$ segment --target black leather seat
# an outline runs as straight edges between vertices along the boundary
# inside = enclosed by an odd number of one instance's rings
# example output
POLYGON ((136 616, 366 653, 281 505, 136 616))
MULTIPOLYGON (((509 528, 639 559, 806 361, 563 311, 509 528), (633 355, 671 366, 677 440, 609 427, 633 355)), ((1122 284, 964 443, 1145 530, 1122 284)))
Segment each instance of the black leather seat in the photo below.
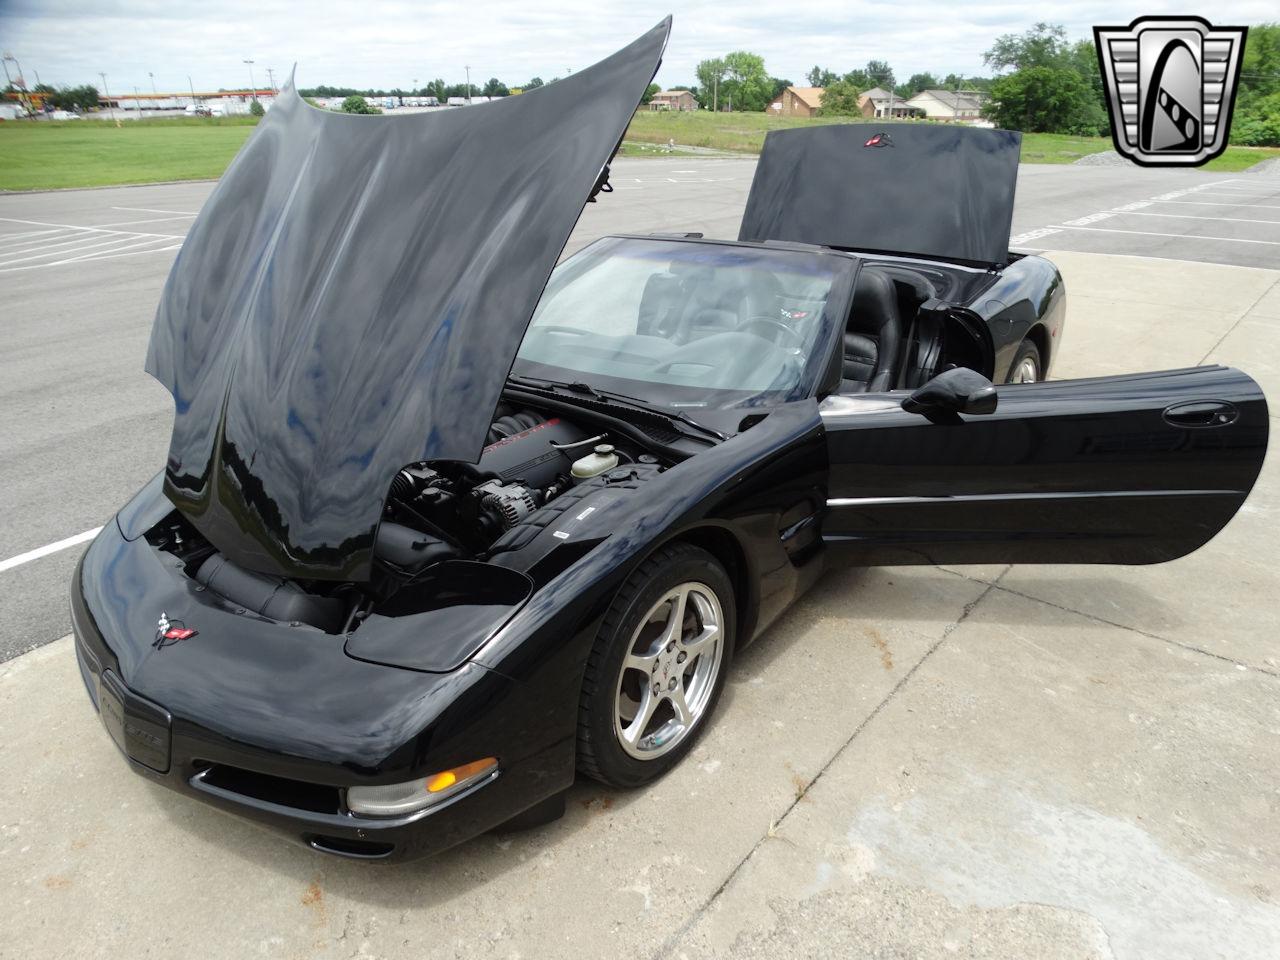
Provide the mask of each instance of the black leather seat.
POLYGON ((844 352, 842 392, 879 392, 891 389, 902 337, 896 289, 892 280, 880 273, 864 267, 855 288, 851 313, 844 335, 844 352))

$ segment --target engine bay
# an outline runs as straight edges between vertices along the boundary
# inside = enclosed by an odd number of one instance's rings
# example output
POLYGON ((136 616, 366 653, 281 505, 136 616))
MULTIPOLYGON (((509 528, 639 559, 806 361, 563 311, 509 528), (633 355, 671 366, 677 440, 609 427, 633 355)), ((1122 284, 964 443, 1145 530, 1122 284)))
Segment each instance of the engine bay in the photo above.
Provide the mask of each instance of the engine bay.
POLYGON ((478 463, 421 463, 404 467, 393 480, 375 547, 375 557, 392 576, 414 576, 438 559, 483 559, 496 540, 577 484, 627 463, 658 464, 658 459, 625 439, 555 415, 504 403, 497 410, 478 463))
MULTIPOLYGON (((206 589, 246 610, 272 619, 309 624, 330 633, 351 632, 373 613, 400 605, 420 591, 413 587, 439 565, 454 561, 485 562, 503 550, 512 553, 527 546, 560 511, 556 503, 578 502, 605 483, 632 487, 636 479, 658 474, 672 464, 671 447, 655 441, 651 448, 637 441, 634 432, 603 424, 608 419, 585 410, 569 419, 556 412, 504 401, 497 409, 478 462, 436 461, 406 465, 392 478, 373 548, 373 571, 369 581, 293 580, 252 571, 231 563, 176 509, 145 534, 152 547, 181 558, 185 574, 206 589)), ((532 550, 527 563, 534 565, 545 550, 532 550)))

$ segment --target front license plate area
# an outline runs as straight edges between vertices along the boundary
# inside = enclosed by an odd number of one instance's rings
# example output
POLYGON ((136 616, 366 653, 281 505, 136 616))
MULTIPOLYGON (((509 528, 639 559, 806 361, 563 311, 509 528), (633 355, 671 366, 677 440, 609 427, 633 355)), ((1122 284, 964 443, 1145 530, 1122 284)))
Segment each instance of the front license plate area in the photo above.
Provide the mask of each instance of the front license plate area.
POLYGON ((170 767, 171 717, 164 709, 130 692, 112 671, 107 670, 102 673, 99 689, 100 716, 108 732, 119 748, 131 759, 159 773, 167 773, 170 767))

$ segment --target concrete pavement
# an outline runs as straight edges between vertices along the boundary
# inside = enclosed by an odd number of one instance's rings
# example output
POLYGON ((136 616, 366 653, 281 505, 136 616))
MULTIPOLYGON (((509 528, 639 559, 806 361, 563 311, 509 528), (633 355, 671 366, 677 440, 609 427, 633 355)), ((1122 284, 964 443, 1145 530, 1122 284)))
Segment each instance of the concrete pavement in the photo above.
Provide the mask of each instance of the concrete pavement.
MULTIPOLYGON (((1280 471, 1272 455, 1246 507, 1222 535, 1193 556, 1159 567, 900 568, 834 572, 737 662, 715 724, 691 756, 657 786, 630 794, 577 785, 565 820, 530 833, 479 839, 430 862, 379 866, 323 858, 130 776, 87 701, 65 638, 0 666, 0 916, 3 958, 166 956, 193 951, 214 957, 607 957, 848 956, 1100 958, 1271 958, 1280 953, 1280 667, 1276 646, 1280 570, 1274 538, 1280 471)), ((1280 270, 1057 252, 1072 299, 1058 375, 1076 376, 1219 361, 1241 365, 1279 397, 1280 270)))

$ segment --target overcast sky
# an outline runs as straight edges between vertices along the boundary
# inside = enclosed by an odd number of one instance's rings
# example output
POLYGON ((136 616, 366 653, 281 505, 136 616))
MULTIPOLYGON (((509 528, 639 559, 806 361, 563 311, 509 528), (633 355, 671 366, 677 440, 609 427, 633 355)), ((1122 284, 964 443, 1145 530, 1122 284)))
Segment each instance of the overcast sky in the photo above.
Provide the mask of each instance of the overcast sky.
POLYGON ((658 79, 664 86, 693 83, 696 62, 740 48, 763 54, 770 74, 800 82, 815 63, 842 72, 874 58, 888 60, 900 81, 918 71, 969 75, 985 73, 981 55, 997 34, 1022 31, 1041 18, 1065 24, 1072 39, 1090 37, 1092 25, 1126 23, 1137 15, 1186 13, 1190 7, 1226 26, 1280 18, 1277 0, 1222 0, 1210 6, 1150 0, 1138 6, 1101 0, 1061 4, 984 0, 914 3, 861 0, 798 3, 746 0, 672 0, 666 5, 600 0, 585 3, 536 0, 461 2, 276 2, 272 0, 0 0, 0 46, 18 58, 29 83, 99 84, 98 71, 105 71, 111 91, 150 90, 149 70, 160 92, 186 91, 188 74, 198 91, 248 85, 247 57, 254 60, 255 81, 266 86, 266 67, 275 70, 278 85, 297 61, 299 86, 328 85, 364 88, 422 86, 435 77, 462 83, 467 63, 474 83, 495 76, 510 85, 580 70, 624 45, 670 12, 674 15, 673 35, 658 79))

